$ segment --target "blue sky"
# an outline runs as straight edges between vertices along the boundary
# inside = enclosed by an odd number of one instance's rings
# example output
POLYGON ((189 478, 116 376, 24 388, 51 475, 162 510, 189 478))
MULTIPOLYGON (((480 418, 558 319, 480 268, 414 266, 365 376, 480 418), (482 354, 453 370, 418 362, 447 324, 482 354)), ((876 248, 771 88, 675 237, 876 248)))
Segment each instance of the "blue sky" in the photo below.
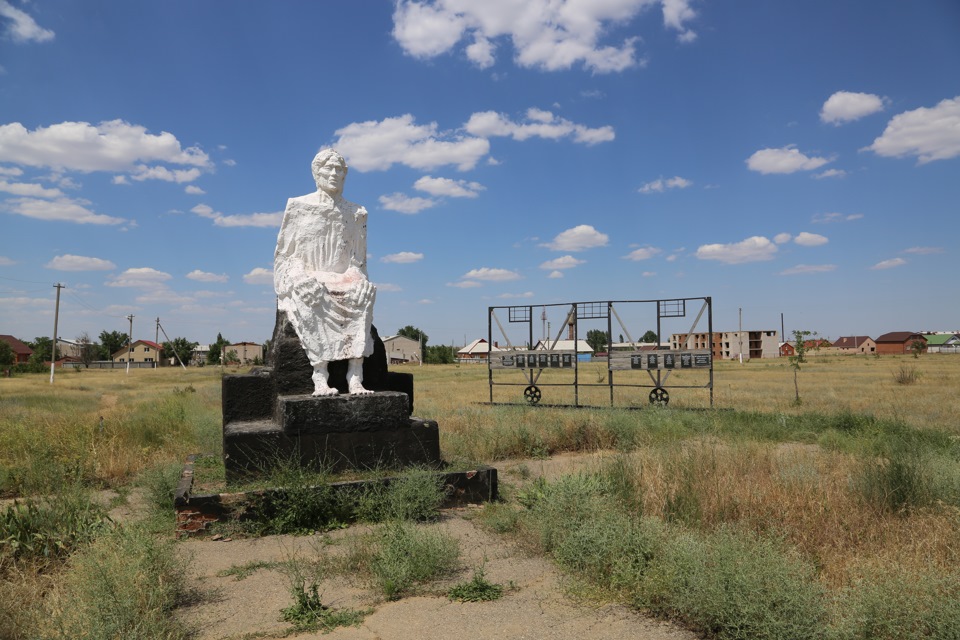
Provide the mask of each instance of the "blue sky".
MULTIPOLYGON (((30 339, 53 331, 54 283, 63 282, 59 334, 66 338, 128 328, 125 316, 135 314, 134 337, 152 339, 157 316, 170 337, 263 341, 272 333, 275 305, 270 269, 285 200, 314 190, 308 163, 320 147, 337 147, 351 165, 344 196, 369 209, 369 276, 379 286, 374 322, 385 336, 410 323, 426 331, 432 343, 459 344, 487 334, 487 306, 713 296, 714 330, 735 330, 742 308, 744 328, 796 328, 832 337, 911 330, 959 330, 957 222, 960 196, 960 5, 950 0, 907 3, 890 0, 719 3, 699 0, 468 0, 256 3, 0 0, 0 332, 30 339)), ((636 335, 655 326, 655 316, 636 320, 636 335)))

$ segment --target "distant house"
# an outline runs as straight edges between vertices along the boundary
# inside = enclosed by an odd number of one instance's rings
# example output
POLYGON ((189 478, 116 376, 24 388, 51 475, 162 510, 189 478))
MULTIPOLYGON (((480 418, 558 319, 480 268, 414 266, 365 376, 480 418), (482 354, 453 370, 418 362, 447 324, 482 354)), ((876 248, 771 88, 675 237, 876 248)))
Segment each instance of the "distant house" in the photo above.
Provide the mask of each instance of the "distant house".
POLYGON ((926 350, 927 340, 921 333, 900 331, 887 333, 880 336, 875 340, 877 347, 877 353, 882 355, 893 354, 904 354, 911 353, 913 343, 918 340, 922 341, 926 350))
POLYGON ((189 364, 192 366, 202 366, 207 362, 207 358, 210 351, 210 345, 202 345, 198 344, 191 352, 190 360, 189 364))
POLYGON ((868 336, 846 336, 840 338, 834 342, 832 346, 841 353, 846 354, 872 354, 876 352, 876 342, 868 336))
POLYGON ((539 340, 533 350, 571 351, 575 350, 579 361, 589 361, 594 352, 593 348, 584 340, 563 339, 556 341, 555 345, 553 340, 539 340))
POLYGON ((255 360, 262 362, 263 354, 263 345, 251 342, 241 342, 225 346, 224 349, 224 355, 228 354, 232 351, 235 352, 241 364, 253 364, 255 360))
POLYGON ((14 363, 24 363, 28 362, 33 352, 31 348, 18 339, 11 335, 0 335, 0 339, 10 345, 15 357, 14 363))
POLYGON ((700 349, 710 349, 715 359, 723 359, 748 360, 756 358, 776 358, 779 354, 779 332, 775 330, 755 330, 751 331, 712 332, 713 341, 711 346, 709 333, 696 333, 692 334, 680 333, 671 335, 670 346, 671 350, 700 349))
POLYGON ((161 345, 155 342, 147 340, 137 340, 132 345, 123 347, 112 354, 111 359, 117 362, 123 363, 128 362, 135 363, 142 362, 159 364, 160 360, 161 345))
POLYGON ((421 347, 419 341, 410 338, 405 336, 395 335, 385 337, 382 339, 390 364, 400 364, 412 362, 420 363, 421 355, 421 347))
POLYGON ((487 340, 481 338, 473 341, 457 352, 457 358, 458 362, 486 362, 491 351, 496 352, 503 351, 495 342, 491 349, 487 340))
POLYGON ((794 343, 788 341, 780 344, 779 349, 779 353, 781 357, 792 357, 796 355, 796 351, 794 343))
POLYGON ((933 334, 922 334, 927 341, 927 350, 931 353, 960 353, 960 333, 937 333, 933 334))

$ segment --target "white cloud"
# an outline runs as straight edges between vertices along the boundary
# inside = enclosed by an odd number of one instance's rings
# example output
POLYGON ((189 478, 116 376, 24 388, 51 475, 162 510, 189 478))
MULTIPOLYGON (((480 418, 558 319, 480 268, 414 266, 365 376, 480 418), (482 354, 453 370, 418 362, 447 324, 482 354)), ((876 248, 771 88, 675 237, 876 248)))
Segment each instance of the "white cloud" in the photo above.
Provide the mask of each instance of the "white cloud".
POLYGON ((458 282, 451 283, 447 283, 447 286, 465 289, 472 288, 477 288, 483 286, 482 283, 472 280, 466 280, 458 282))
POLYGON ((16 264, 16 262, 9 258, 5 256, 0 256, 0 266, 11 266, 15 264, 16 264))
POLYGON ((258 267, 253 269, 242 277, 245 283, 253 285, 272 285, 274 281, 273 273, 273 269, 262 268, 258 267))
POLYGON ((401 292, 403 289, 399 286, 395 284, 389 283, 375 283, 378 292, 401 292))
POLYGON ((116 268, 115 264, 109 260, 93 257, 80 256, 68 254, 65 254, 60 256, 56 256, 44 266, 47 268, 62 271, 88 271, 111 270, 116 268))
POLYGON ((643 277, 652 277, 656 276, 656 272, 646 271, 645 271, 641 273, 642 278, 643 277))
POLYGON ((204 195, 207 193, 203 189, 197 186, 193 185, 187 185, 184 190, 186 194, 193 195, 204 195))
POLYGON ((119 185, 129 185, 130 183, 126 175, 114 175, 111 180, 112 184, 119 185))
POLYGON ((778 250, 777 246, 764 236, 753 236, 737 243, 721 244, 708 244, 700 246, 696 252, 696 257, 703 260, 715 260, 727 264, 739 264, 772 259, 778 250))
POLYGON ((506 269, 482 267, 483 268, 473 269, 462 276, 462 280, 473 280, 499 282, 516 280, 521 278, 520 274, 506 269))
POLYGON ((381 258, 381 261, 385 263, 402 264, 408 264, 417 262, 423 259, 424 255, 423 253, 408 252, 398 252, 400 253, 390 254, 381 258))
POLYGON ((334 145, 347 159, 351 167, 360 171, 385 170, 398 163, 415 169, 428 170, 447 165, 454 165, 461 170, 471 170, 489 151, 489 142, 483 138, 467 137, 453 132, 440 132, 436 121, 426 125, 417 125, 412 114, 381 120, 352 123, 334 132, 338 138, 334 145))
POLYGON ((609 240, 609 236, 596 230, 592 225, 580 225, 564 231, 557 235, 552 242, 542 245, 553 250, 560 251, 571 251, 576 252, 598 247, 606 246, 609 240))
POLYGON ((40 27, 32 17, 23 11, 14 7, 6 0, 0 0, 0 16, 8 21, 5 32, 14 42, 21 43, 35 42, 40 43, 54 40, 55 33, 51 30, 40 27))
POLYGON ((863 214, 845 214, 834 212, 828 212, 830 213, 814 214, 811 221, 815 224, 825 224, 859 220, 863 218, 863 214))
POLYGON ((960 96, 951 99, 945 99, 933 108, 921 108, 896 115, 888 123, 882 135, 876 139, 867 149, 885 157, 917 156, 919 165, 938 160, 950 159, 960 155, 960 96))
POLYGON ((854 121, 866 116, 884 110, 884 98, 873 94, 838 91, 829 97, 823 105, 820 114, 821 121, 838 125, 854 121))
POLYGON ((6 167, 0 166, 0 175, 14 177, 18 177, 23 175, 23 170, 17 167, 6 167))
POLYGON ((778 149, 768 148, 757 151, 748 158, 746 162, 749 169, 765 174, 788 174, 803 170, 807 171, 815 169, 831 161, 825 158, 817 157, 809 157, 797 150, 793 144, 778 149))
POLYGON ((164 283, 172 278, 170 274, 148 267, 141 268, 131 268, 126 270, 119 275, 114 277, 106 282, 106 286, 117 287, 137 287, 151 289, 155 289, 159 287, 164 287, 164 283))
POLYGON ((208 155, 196 147, 183 148, 172 133, 149 134, 143 126, 130 124, 121 120, 102 122, 95 126, 85 122, 65 122, 29 131, 19 122, 0 126, 0 161, 35 167, 48 167, 58 171, 71 170, 83 172, 102 171, 122 172, 133 171, 150 174, 153 170, 143 165, 138 169, 138 162, 161 162, 199 168, 208 168, 211 164, 208 155))
POLYGON ((828 238, 822 235, 806 232, 800 232, 794 239, 794 243, 803 246, 809 247, 820 246, 829 242, 828 238))
POLYGON ((156 166, 150 167, 140 164, 133 167, 133 173, 130 177, 135 181, 158 180, 169 182, 181 183, 190 182, 197 179, 201 174, 201 170, 196 167, 184 170, 177 169, 171 170, 162 166, 156 166))
POLYGON ((569 254, 555 259, 544 262, 540 265, 540 269, 551 270, 561 270, 573 268, 585 263, 585 260, 578 259, 569 254))
MULTIPOLYGON (((472 42, 465 47, 468 59, 482 69, 494 64, 495 40, 508 40, 512 44, 515 63, 522 67, 548 71, 565 70, 578 64, 595 73, 617 72, 641 64, 636 58, 635 45, 638 38, 629 38, 618 44, 605 44, 601 40, 610 27, 627 23, 647 7, 657 4, 657 0, 608 0, 604 2, 581 2, 574 0, 503 0, 483 2, 464 2, 460 0, 398 0, 395 10, 393 36, 407 54, 419 58, 432 58, 449 52, 463 40, 472 42)), ((662 0, 665 27, 680 31, 679 40, 686 42, 693 40, 695 35, 685 24, 696 16, 686 0, 662 0)))
POLYGON ((798 275, 820 273, 830 272, 836 270, 836 265, 831 264, 817 265, 811 265, 799 264, 795 266, 784 270, 779 273, 779 275, 798 275))
POLYGON ((498 296, 498 298, 505 299, 526 299, 534 297, 534 292, 527 291, 522 293, 505 293, 498 296))
POLYGON ((940 247, 928 247, 919 246, 915 247, 912 247, 904 250, 903 252, 918 255, 927 255, 943 253, 944 249, 940 247))
POLYGON ((885 260, 874 265, 871 269, 876 270, 880 270, 898 267, 907 264, 906 260, 902 258, 895 258, 891 259, 885 260))
POLYGON ((640 187, 639 192, 645 194, 662 192, 668 189, 673 189, 677 188, 682 189, 692 186, 693 182, 679 176, 667 179, 659 178, 651 182, 646 183, 640 187))
POLYGON ((774 243, 778 244, 784 244, 790 242, 794 237, 789 233, 784 232, 776 235, 773 239, 774 243))
POLYGON ((647 246, 636 249, 629 254, 623 257, 628 260, 635 261, 641 261, 650 259, 663 252, 659 248, 647 246))
POLYGON ((429 305, 434 303, 432 300, 424 298, 417 301, 417 304, 429 305))
POLYGON ((0 209, 19 215, 40 220, 68 222, 81 224, 116 225, 128 222, 126 219, 95 213, 86 208, 88 201, 60 198, 53 200, 44 200, 23 197, 7 200, 0 205, 0 209))
POLYGON ((527 109, 526 122, 515 122, 506 115, 492 111, 478 112, 472 114, 465 126, 466 131, 481 138, 500 137, 509 137, 520 142, 533 137, 556 140, 571 137, 575 142, 591 145, 611 141, 615 138, 614 128, 610 126, 591 128, 557 116, 551 112, 534 108, 527 109))
POLYGON ((213 282, 224 283, 228 281, 229 277, 225 274, 217 274, 200 270, 194 270, 186 275, 186 278, 192 280, 200 282, 213 282))
POLYGON ((412 197, 399 192, 391 194, 379 196, 378 200, 382 208, 408 214, 415 214, 423 210, 436 206, 439 202, 430 198, 412 197))
POLYGON ((235 160, 231 159, 225 159, 223 162, 224 165, 229 166, 231 167, 236 166, 237 162, 235 160))
POLYGON ((558 270, 556 270, 551 272, 548 276, 548 278, 552 279, 556 279, 563 278, 564 276, 563 272, 558 270))
POLYGON ((190 211, 201 217, 212 220, 217 227, 258 227, 262 228, 279 227, 283 218, 283 212, 226 215, 205 204, 201 203, 192 207, 190 211))
POLYGON ((469 182, 465 180, 455 180, 441 177, 435 178, 431 176, 423 176, 414 183, 414 188, 434 196, 443 197, 452 197, 475 198, 479 196, 478 192, 485 190, 484 186, 476 182, 469 182))
POLYGON ((0 179, 0 192, 4 192, 19 196, 24 196, 40 198, 57 198, 63 196, 63 192, 58 189, 51 189, 45 188, 41 185, 28 183, 11 183, 0 179))
POLYGON ((222 227, 260 227, 262 228, 279 227, 282 221, 284 212, 275 212, 273 213, 259 213, 227 215, 219 215, 214 220, 214 225, 222 227))
POLYGON ((845 177, 848 173, 844 170, 838 169, 828 169, 824 171, 813 175, 813 178, 817 179, 836 178, 840 178, 845 177))

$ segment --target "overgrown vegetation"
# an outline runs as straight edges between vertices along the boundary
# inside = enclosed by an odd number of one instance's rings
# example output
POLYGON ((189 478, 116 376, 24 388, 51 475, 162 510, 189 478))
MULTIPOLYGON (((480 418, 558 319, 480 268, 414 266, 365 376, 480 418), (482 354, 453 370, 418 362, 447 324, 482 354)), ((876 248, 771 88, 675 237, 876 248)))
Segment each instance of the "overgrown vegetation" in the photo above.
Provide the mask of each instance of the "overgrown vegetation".
POLYGON ((334 609, 324 604, 318 587, 322 577, 318 572, 318 565, 308 566, 297 557, 290 557, 282 566, 288 581, 293 604, 281 610, 281 619, 291 623, 297 631, 315 630, 330 631, 337 627, 358 625, 371 610, 334 609))
POLYGON ((504 589, 502 584, 492 583, 486 579, 484 569, 480 567, 475 569, 471 580, 457 584, 448 591, 448 597, 452 600, 463 602, 481 602, 497 600, 502 597, 504 589))

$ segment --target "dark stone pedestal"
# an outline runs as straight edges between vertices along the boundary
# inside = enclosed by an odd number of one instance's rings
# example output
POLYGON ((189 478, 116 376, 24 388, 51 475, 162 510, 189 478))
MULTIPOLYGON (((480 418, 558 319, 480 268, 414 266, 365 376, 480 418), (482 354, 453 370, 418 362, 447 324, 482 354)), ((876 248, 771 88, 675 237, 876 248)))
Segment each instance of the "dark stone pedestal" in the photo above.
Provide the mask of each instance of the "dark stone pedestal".
POLYGON ((228 482, 247 476, 265 473, 279 464, 290 462, 332 470, 388 468, 412 465, 440 466, 438 426, 436 422, 413 417, 413 375, 389 372, 383 344, 374 328, 375 353, 364 360, 364 386, 375 393, 367 395, 346 394, 346 361, 330 363, 330 385, 342 393, 336 396, 313 397, 312 368, 295 332, 282 313, 278 313, 272 348, 267 361, 272 365, 248 374, 225 376, 222 385, 224 459, 228 482))

